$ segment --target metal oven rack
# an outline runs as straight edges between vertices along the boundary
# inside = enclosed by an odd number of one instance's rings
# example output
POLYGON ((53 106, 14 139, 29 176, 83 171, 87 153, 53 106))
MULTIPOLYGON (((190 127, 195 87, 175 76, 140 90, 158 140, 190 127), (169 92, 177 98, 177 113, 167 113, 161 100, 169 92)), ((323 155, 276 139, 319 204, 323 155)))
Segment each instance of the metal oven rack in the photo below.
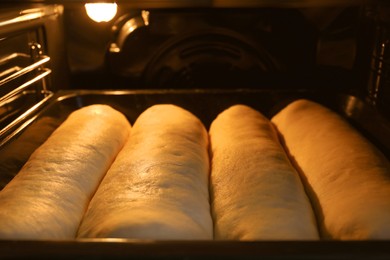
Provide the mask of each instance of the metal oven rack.
MULTIPOLYGON (((56 78, 56 72, 59 62, 58 56, 65 52, 60 49, 56 51, 57 46, 64 43, 62 38, 57 36, 51 36, 59 27, 61 16, 63 10, 62 6, 56 5, 48 6, 39 5, 28 8, 23 8, 15 7, 2 9, 2 14, 0 18, 0 148, 12 137, 12 134, 32 120, 31 116, 42 108, 46 102, 54 93, 52 81, 55 82, 62 81, 56 78), (54 44, 50 44, 50 50, 48 47, 48 42, 54 42, 54 44)), ((61 66, 59 71, 63 71, 61 66)))
POLYGON ((52 71, 46 67, 50 60, 50 57, 43 54, 41 45, 35 42, 29 43, 30 54, 20 53, 13 53, 0 59, 0 132, 0 136, 14 128, 25 119, 28 114, 42 106, 53 94, 48 88, 50 81, 49 77, 52 71))

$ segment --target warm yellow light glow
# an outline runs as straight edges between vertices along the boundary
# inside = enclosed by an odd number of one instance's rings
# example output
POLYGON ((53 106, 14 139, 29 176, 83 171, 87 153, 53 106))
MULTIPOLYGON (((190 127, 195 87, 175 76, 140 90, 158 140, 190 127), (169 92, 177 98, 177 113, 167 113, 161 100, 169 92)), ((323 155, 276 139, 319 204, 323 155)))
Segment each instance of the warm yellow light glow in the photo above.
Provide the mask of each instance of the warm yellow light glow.
POLYGON ((117 12, 117 4, 115 3, 87 3, 89 4, 85 4, 86 11, 89 17, 93 20, 97 22, 107 22, 113 19, 115 16, 117 12))

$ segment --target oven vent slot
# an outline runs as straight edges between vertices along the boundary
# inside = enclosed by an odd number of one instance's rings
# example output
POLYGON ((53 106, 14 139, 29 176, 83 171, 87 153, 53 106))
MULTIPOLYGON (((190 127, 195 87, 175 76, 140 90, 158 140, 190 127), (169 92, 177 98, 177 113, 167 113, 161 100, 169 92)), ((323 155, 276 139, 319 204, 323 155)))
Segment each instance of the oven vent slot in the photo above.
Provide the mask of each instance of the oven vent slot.
POLYGON ((43 55, 40 44, 34 42, 29 44, 30 50, 30 54, 15 52, 0 58, 0 136, 17 126, 22 121, 33 111, 39 108, 53 94, 48 88, 49 81, 50 69, 45 66, 50 62, 50 57, 43 55))

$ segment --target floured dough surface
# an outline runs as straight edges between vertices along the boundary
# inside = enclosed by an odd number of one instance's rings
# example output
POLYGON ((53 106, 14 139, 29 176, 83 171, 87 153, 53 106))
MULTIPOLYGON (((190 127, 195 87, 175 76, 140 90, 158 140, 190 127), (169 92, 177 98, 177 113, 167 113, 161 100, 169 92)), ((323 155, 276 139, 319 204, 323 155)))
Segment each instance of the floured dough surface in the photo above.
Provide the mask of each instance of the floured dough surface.
POLYGON ((311 240, 319 238, 314 215, 309 200, 306 195, 298 174, 290 163, 288 158, 277 138, 276 132, 269 120, 257 111, 243 105, 235 105, 222 112, 212 123, 209 131, 211 151, 211 198, 215 237, 216 239, 243 240, 311 240))
POLYGON ((209 201, 208 185, 209 171, 208 144, 208 135, 202 123, 191 113, 179 107, 172 105, 156 105, 149 108, 141 114, 134 124, 128 141, 103 180, 91 202, 79 230, 79 237, 99 237, 168 240, 183 240, 212 239, 213 235, 209 201))
POLYGON ((275 116, 272 120, 279 131, 291 156, 301 170, 317 213, 323 238, 350 240, 363 239, 390 239, 390 168, 389 161, 367 140, 363 137, 342 118, 330 110, 316 103, 306 100, 299 100, 290 104, 275 116))
POLYGON ((127 139, 130 129, 130 125, 125 116, 119 112, 106 105, 91 105, 75 111, 61 124, 39 148, 35 150, 26 163, 15 177, 0 193, 0 239, 66 239, 75 238, 79 224, 92 196, 104 175, 127 139))

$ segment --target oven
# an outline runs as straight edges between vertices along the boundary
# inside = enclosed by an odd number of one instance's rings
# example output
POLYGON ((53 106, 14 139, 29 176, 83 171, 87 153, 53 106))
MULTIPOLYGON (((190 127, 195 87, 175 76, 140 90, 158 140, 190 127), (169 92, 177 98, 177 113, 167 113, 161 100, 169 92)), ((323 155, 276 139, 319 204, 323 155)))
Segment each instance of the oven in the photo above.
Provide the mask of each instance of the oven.
MULTIPOLYGON (((92 104, 107 104, 120 111, 133 123, 144 110, 156 104, 168 103, 177 105, 190 111, 200 119, 207 129, 220 112, 235 104, 245 104, 258 110, 270 118, 291 101, 302 98, 311 99, 335 111, 350 123, 390 160, 390 58, 389 54, 390 36, 389 5, 384 1, 322 1, 215 0, 117 1, 117 12, 111 21, 96 22, 88 18, 83 1, 38 1, 18 0, 1 3, 0 10, 0 184, 2 189, 16 175, 30 156, 73 111, 92 104)), ((31 256, 40 257, 163 258, 186 259, 209 257, 283 259, 346 259, 384 259, 390 257, 389 240, 361 241, 164 241, 121 239, 34 240, 0 240, 0 257, 10 258, 31 256)))

